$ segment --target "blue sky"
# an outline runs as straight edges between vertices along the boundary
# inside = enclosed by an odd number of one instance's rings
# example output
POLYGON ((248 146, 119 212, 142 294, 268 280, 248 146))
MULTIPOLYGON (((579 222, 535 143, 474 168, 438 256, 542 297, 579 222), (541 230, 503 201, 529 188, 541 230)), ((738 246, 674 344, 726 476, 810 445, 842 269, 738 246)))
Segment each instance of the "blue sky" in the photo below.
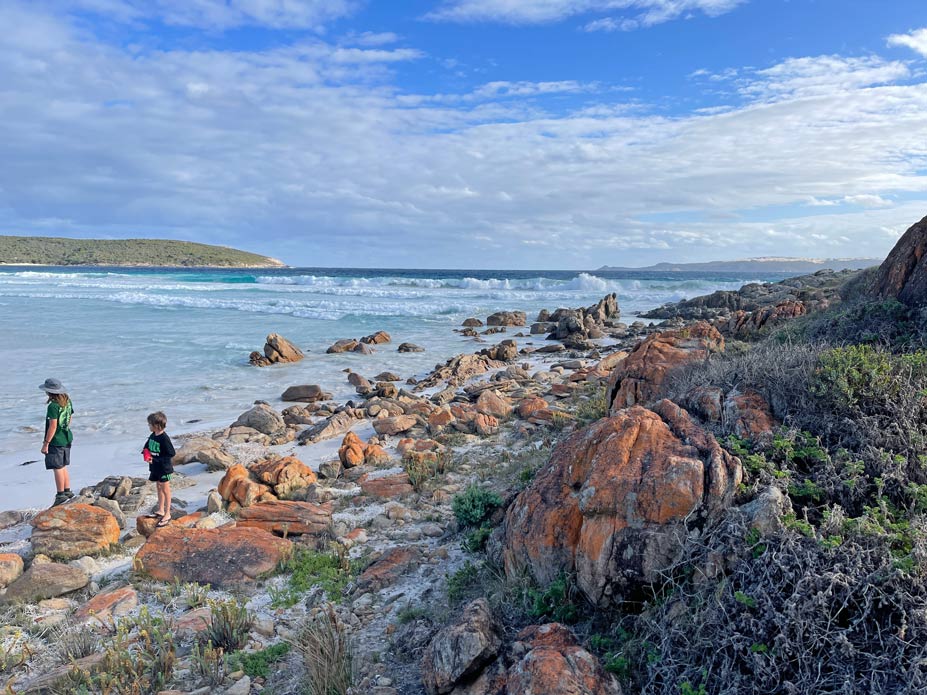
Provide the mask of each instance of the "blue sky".
POLYGON ((6 135, 0 141, 0 230, 5 233, 86 237, 164 237, 228 244, 275 256, 298 265, 389 267, 579 268, 765 256, 882 257, 905 228, 927 214, 927 4, 919 0, 417 0, 7 0, 0 4, 0 23, 11 30, 0 36, 0 111, 6 135))

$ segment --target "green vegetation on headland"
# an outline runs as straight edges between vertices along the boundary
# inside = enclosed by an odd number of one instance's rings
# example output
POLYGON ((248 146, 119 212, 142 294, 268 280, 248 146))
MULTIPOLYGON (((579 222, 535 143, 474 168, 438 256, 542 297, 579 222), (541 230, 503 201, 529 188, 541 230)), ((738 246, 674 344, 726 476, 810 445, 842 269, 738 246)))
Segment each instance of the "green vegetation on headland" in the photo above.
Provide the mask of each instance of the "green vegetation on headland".
POLYGON ((277 267, 285 264, 271 258, 222 246, 216 246, 184 241, 156 239, 124 239, 104 240, 45 237, 0 236, 0 265, 32 264, 56 266, 127 266, 184 267, 277 267))

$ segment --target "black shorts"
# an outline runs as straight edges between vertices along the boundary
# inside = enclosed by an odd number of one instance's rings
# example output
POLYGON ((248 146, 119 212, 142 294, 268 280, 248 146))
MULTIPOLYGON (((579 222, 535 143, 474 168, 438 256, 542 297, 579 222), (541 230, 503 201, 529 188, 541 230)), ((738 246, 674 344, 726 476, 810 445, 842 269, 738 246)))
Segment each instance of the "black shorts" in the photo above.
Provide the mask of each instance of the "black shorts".
POLYGON ((169 482, 174 471, 172 465, 149 464, 149 481, 154 482, 169 482))
POLYGON ((45 466, 46 470, 59 470, 69 465, 70 461, 70 445, 66 446, 62 446, 48 445, 48 452, 45 456, 45 466))

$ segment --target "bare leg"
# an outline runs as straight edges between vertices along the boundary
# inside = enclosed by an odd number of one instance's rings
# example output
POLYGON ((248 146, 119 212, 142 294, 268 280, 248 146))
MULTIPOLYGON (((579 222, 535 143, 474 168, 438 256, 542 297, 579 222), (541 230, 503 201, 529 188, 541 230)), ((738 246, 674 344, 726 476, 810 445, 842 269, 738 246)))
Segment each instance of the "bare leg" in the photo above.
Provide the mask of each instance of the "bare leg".
POLYGON ((56 488, 56 492, 60 493, 64 490, 70 488, 68 468, 53 469, 53 471, 56 488))
POLYGON ((170 518, 171 512, 171 494, 170 481, 160 484, 160 486, 163 489, 165 518, 170 518))

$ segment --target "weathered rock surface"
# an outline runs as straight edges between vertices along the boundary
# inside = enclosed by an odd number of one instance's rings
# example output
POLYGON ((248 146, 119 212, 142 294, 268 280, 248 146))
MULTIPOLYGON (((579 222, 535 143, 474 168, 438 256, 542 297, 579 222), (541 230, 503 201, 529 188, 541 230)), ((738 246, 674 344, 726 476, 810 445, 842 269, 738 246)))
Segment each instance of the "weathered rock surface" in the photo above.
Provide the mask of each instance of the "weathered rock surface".
POLYGON ((342 339, 337 341, 325 351, 329 354, 335 354, 353 351, 358 346, 359 341, 352 339, 342 339))
POLYGON ((399 344, 397 351, 401 353, 411 353, 424 352, 425 348, 415 344, 407 342, 399 344))
POLYGON ((481 350, 479 354, 484 355, 493 361, 506 362, 512 361, 518 357, 518 350, 516 342, 511 339, 501 341, 498 345, 481 350))
POLYGON ((379 591, 394 584, 398 579, 421 561, 421 551, 416 547, 399 547, 391 549, 385 553, 368 567, 363 572, 358 578, 357 583, 358 591, 362 592, 371 591, 379 591))
POLYGON ((290 456, 281 458, 274 457, 251 464, 248 469, 250 476, 259 482, 270 487, 276 497, 283 497, 295 490, 310 486, 317 481, 317 476, 310 468, 297 458, 290 456))
POLYGON ((879 268, 874 284, 874 291, 877 296, 884 298, 894 298, 909 306, 922 306, 927 304, 927 216, 905 232, 879 268))
POLYGON ((152 535, 137 553, 136 558, 142 569, 154 579, 169 582, 195 582, 221 588, 230 588, 248 583, 274 569, 291 551, 292 543, 261 529, 240 527, 211 529, 168 527, 152 535))
POLYGON ((379 475, 365 474, 357 481, 363 492, 370 496, 383 499, 397 498, 413 493, 413 488, 407 472, 379 475))
POLYGON ((304 356, 303 352, 289 341, 278 334, 272 333, 267 336, 263 355, 258 352, 252 352, 250 356, 250 362, 256 366, 268 366, 272 364, 295 362, 301 360, 304 356))
POLYGON ((258 528, 271 533, 288 536, 301 535, 318 535, 328 530, 332 520, 332 503, 316 504, 306 502, 281 500, 261 503, 242 509, 238 517, 237 526, 258 528))
POLYGON ((63 559, 72 559, 106 550, 113 544, 118 543, 120 533, 119 524, 113 515, 104 509, 86 504, 70 504, 50 508, 40 513, 32 520, 33 532, 31 540, 35 552, 63 559))
POLYGON ((502 644, 488 601, 482 598, 466 606, 458 620, 440 630, 427 646, 421 663, 422 681, 428 695, 444 695, 455 691, 455 686, 473 679, 487 663, 495 658, 502 644))
POLYGON ((717 326, 723 334, 741 340, 746 340, 795 318, 805 315, 808 311, 803 302, 789 299, 772 306, 763 307, 751 312, 739 310, 733 313, 729 319, 718 321, 717 326))
POLYGON ((500 311, 489 316, 486 321, 486 325, 491 326, 525 326, 527 318, 525 312, 521 311, 500 311))
POLYGON ((0 553, 0 589, 4 588, 8 586, 22 575, 24 566, 23 560, 19 555, 11 553, 0 553))
POLYGON ((32 603, 42 600, 57 597, 82 588, 89 583, 89 577, 85 571, 75 566, 47 562, 45 563, 33 563, 21 576, 8 586, 5 594, 0 597, 0 602, 7 603, 23 602, 32 603))
POLYGON ((377 434, 392 436, 407 431, 416 425, 418 421, 416 417, 409 415, 399 415, 373 420, 373 426, 377 434))
POLYGON ((706 359, 710 353, 724 350, 724 339, 716 329, 706 322, 698 322, 690 327, 653 334, 637 345, 631 352, 612 372, 608 386, 608 397, 612 413, 637 404, 646 405, 662 398, 664 382, 669 372, 690 362, 706 359))
POLYGON ((351 428, 356 422, 356 418, 350 413, 346 411, 342 411, 334 414, 328 418, 313 425, 299 434, 298 439, 300 443, 312 443, 333 437, 343 434, 351 428))
POLYGON ((226 470, 233 465, 235 461, 233 457, 223 449, 221 443, 209 437, 197 437, 186 441, 178 451, 173 460, 174 465, 183 465, 197 460, 207 466, 208 470, 215 472, 226 470))
POLYGON ((747 439, 756 440, 770 433, 779 424, 773 416, 769 405, 762 395, 752 389, 748 389, 742 392, 735 389, 727 394, 724 401, 722 413, 722 421, 725 431, 732 432, 738 436, 747 439))
POLYGON ((102 625, 106 625, 110 619, 125 616, 138 606, 138 596, 136 590, 130 586, 124 586, 97 594, 75 612, 73 620, 78 623, 95 621, 102 625))
POLYGON ((259 403, 247 411, 241 414, 231 427, 248 427, 266 435, 271 435, 278 434, 286 428, 282 415, 268 405, 259 403))
POLYGON ((339 459, 344 468, 350 468, 362 465, 365 460, 365 456, 366 444, 353 432, 348 432, 344 438, 338 452, 339 459))
POLYGON ((491 369, 505 367, 503 363, 492 360, 485 355, 462 354, 448 360, 444 365, 440 365, 432 372, 416 385, 415 390, 417 391, 436 386, 444 382, 453 387, 459 386, 474 376, 485 373, 491 369))
POLYGON ((513 655, 521 655, 508 670, 507 692, 513 694, 536 695, 621 695, 622 691, 614 677, 604 671, 598 659, 579 645, 569 629, 558 623, 527 627, 517 637, 512 649, 513 655))
POLYGON ((317 385, 295 385, 287 388, 282 395, 281 399, 286 402, 302 402, 311 403, 319 401, 332 400, 332 394, 323 391, 321 387, 317 385))
POLYGON ((380 330, 373 334, 361 338, 359 342, 366 344, 383 344, 391 342, 391 336, 385 331, 380 330))
POLYGON ((642 584, 654 581, 660 572, 674 561, 690 524, 718 514, 729 505, 743 474, 740 461, 723 450, 715 439, 674 403, 662 400, 653 411, 636 406, 579 430, 556 447, 549 462, 507 510, 504 527, 504 565, 509 577, 526 570, 544 587, 563 573, 575 573, 579 588, 596 604, 605 607, 642 584))

